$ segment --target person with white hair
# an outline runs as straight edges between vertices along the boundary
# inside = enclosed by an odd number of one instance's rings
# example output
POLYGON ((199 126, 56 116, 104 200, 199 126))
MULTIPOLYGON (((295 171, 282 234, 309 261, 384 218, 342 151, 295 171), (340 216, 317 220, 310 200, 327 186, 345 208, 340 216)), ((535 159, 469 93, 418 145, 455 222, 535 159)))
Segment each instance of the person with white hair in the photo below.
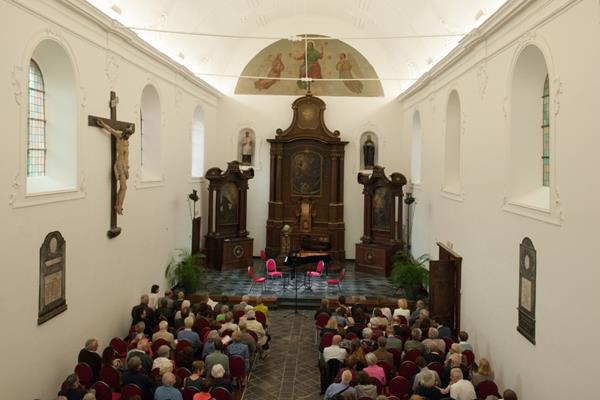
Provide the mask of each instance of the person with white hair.
POLYGON ((424 344, 420 341, 421 339, 422 333, 421 329, 417 328, 412 328, 411 333, 412 339, 405 342, 404 347, 405 353, 413 349, 416 349, 420 351, 422 355, 426 353, 427 350, 424 344))
POLYGON ((446 345, 444 340, 439 338, 439 333, 437 329, 438 328, 430 327, 428 331, 428 338, 422 342, 427 348, 431 352, 439 352, 443 355, 445 352, 446 345))
POLYGON ((245 321, 247 329, 256 333, 258 338, 257 342, 259 346, 263 346, 267 343, 267 339, 266 332, 264 328, 261 323, 256 320, 254 311, 250 309, 246 314, 245 318, 243 320, 245 321))
POLYGON ((79 353, 78 358, 78 363, 82 362, 86 363, 91 367, 95 381, 99 379, 99 375, 102 364, 102 360, 101 356, 97 353, 98 347, 98 340, 94 338, 86 340, 84 347, 79 353))
POLYGON ((196 354, 199 351, 202 345, 198 334, 192 330, 194 323, 194 317, 188 316, 184 321, 185 328, 177 333, 177 340, 185 340, 189 341, 192 345, 196 354))
POLYGON ((234 388, 230 380, 224 377, 226 372, 224 367, 220 364, 214 364, 210 370, 210 375, 209 386, 211 391, 219 387, 225 388, 231 393, 233 392, 234 388))
MULTIPOLYGON (((418 384, 416 388, 415 393, 426 398, 431 400, 435 400, 442 399, 443 395, 438 387, 436 387, 437 381, 435 376, 434 371, 428 370, 418 374, 418 384)), ((417 378, 415 375, 415 381, 417 378)))
POLYGON ((174 374, 170 372, 166 372, 162 377, 162 386, 159 386, 155 391, 154 400, 182 400, 182 395, 180 391, 174 387, 176 382, 176 378, 174 374))
POLYGON ((171 347, 171 348, 175 349, 176 345, 174 338, 174 335, 170 332, 168 330, 168 322, 163 320, 158 324, 159 330, 152 335, 152 341, 155 342, 160 339, 167 341, 171 347))
POLYGON ((191 316, 191 317, 195 319, 195 315, 190 311, 191 309, 191 304, 190 300, 186 300, 188 299, 182 301, 180 310, 177 311, 174 317, 175 320, 184 319, 188 317, 182 314, 183 310, 188 310, 189 312, 188 316, 191 316))
POLYGON ((162 377, 165 373, 173 371, 174 367, 173 361, 169 358, 171 353, 170 347, 166 345, 161 345, 157 352, 157 356, 154 360, 152 367, 153 370, 157 368, 160 370, 160 374, 162 377))
POLYGON ((223 353, 224 347, 223 343, 220 340, 214 343, 215 350, 206 357, 205 362, 205 366, 207 371, 212 371, 212 366, 219 364, 224 368, 227 374, 229 374, 229 357, 223 353))
POLYGON ((221 338, 218 331, 216 330, 211 330, 208 334, 204 345, 202 350, 201 359, 205 359, 207 355, 211 354, 215 349, 215 344, 217 341, 221 341, 221 338))
POLYGON ((341 382, 337 383, 332 383, 327 389, 324 396, 324 400, 331 400, 335 399, 339 395, 343 395, 347 393, 357 396, 355 388, 349 385, 352 379, 352 372, 346 369, 342 372, 341 377, 341 382))
POLYGON ((384 386, 386 383, 386 377, 384 369, 378 365, 377 366, 378 359, 376 355, 372 353, 368 353, 365 357, 367 362, 367 366, 362 370, 366 373, 371 377, 378 379, 384 386))
POLYGON ((408 307, 408 303, 406 299, 404 298, 400 298, 397 302, 398 308, 395 309, 393 313, 393 317, 403 316, 406 320, 406 324, 410 319, 410 311, 408 307))
POLYGON ((373 332, 371 328, 367 327, 362 330, 362 335, 363 339, 361 340, 361 344, 365 352, 371 351, 375 348, 376 344, 372 339, 373 332))
MULTIPOLYGON (((238 325, 234 323, 233 313, 229 311, 227 311, 224 318, 224 321, 219 330, 220 334, 227 330, 236 331, 238 330, 238 325)), ((223 308, 224 308, 228 306, 223 306, 223 308)))
POLYGON ((240 340, 242 336, 240 330, 235 330, 232 335, 232 341, 227 347, 227 353, 230 357, 233 356, 238 356, 243 358, 245 365, 245 370, 247 374, 250 369, 250 356, 249 349, 247 345, 240 340))
POLYGON ((477 399, 477 398, 473 384, 470 381, 463 379, 463 371, 459 368, 453 368, 450 373, 450 382, 447 388, 442 390, 442 394, 448 394, 449 392, 451 398, 455 400, 473 400, 477 399))

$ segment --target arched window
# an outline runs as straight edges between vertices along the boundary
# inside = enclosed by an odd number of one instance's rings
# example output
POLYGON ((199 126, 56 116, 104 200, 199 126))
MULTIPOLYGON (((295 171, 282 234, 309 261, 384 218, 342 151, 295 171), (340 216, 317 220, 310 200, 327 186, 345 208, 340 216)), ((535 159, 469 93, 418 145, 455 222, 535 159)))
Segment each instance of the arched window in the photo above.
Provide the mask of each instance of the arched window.
POLYGON ((543 146, 542 152, 543 170, 543 186, 548 187, 550 184, 550 135, 549 130, 550 130, 549 107, 549 78, 546 74, 544 85, 542 100, 543 104, 543 120, 542 124, 543 146))
POLYGON ((148 84, 143 89, 142 94, 140 115, 141 153, 142 181, 158 181, 162 179, 161 162, 161 134, 160 130, 161 126, 161 116, 160 101, 158 93, 154 86, 148 84))
POLYGON ((75 71, 69 55, 58 41, 47 39, 40 42, 35 48, 30 59, 28 85, 27 141, 22 145, 26 146, 26 194, 37 194, 76 190, 78 173, 77 152, 77 125, 78 109, 75 71))
POLYGON ((192 149, 191 160, 191 177, 202 177, 204 173, 204 139, 205 131, 203 110, 201 106, 197 106, 193 115, 192 130, 191 145, 192 149))
POLYGON ((415 111, 413 118, 412 142, 411 145, 411 178, 412 182, 417 184, 421 183, 421 174, 422 152, 422 139, 421 120, 419 111, 415 111))
POLYGON ((551 141, 550 133, 551 125, 549 108, 550 102, 550 86, 547 66, 544 55, 539 48, 534 45, 528 45, 520 53, 516 62, 512 78, 511 92, 510 125, 510 179, 509 186, 511 203, 518 205, 530 206, 539 209, 550 210, 551 158, 551 141), (542 119, 540 122, 540 109, 542 113, 542 119))
POLYGON ((27 177, 46 176, 46 136, 45 95, 45 87, 42 73, 37 63, 31 58, 29 68, 29 79, 28 97, 29 101, 28 118, 27 168, 27 177))
POLYGON ((455 89, 450 94, 447 105, 446 120, 445 153, 444 190, 453 193, 458 194, 461 189, 460 158, 461 156, 460 146, 461 132, 461 107, 459 95, 455 89))

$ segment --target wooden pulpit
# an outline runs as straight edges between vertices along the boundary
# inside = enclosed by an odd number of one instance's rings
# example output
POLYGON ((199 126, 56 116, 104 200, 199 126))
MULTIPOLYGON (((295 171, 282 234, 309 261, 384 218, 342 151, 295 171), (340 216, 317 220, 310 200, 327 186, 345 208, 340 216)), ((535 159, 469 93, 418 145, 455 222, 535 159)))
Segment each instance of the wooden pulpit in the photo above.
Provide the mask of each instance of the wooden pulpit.
POLYGON ((215 167, 208 170, 205 175, 209 183, 209 197, 208 230, 206 237, 207 263, 210 268, 221 270, 237 268, 244 268, 252 264, 253 248, 253 239, 248 237, 249 233, 246 229, 247 201, 248 180, 254 177, 254 169, 241 170, 239 161, 233 161, 228 163, 227 171, 215 167))
POLYGON ((358 173, 358 183, 363 184, 364 206, 363 224, 364 232, 360 243, 356 243, 356 270, 381 275, 389 276, 391 272, 391 257, 397 251, 403 248, 402 235, 402 213, 403 187, 407 182, 406 178, 401 173, 392 173, 389 179, 384 172, 384 167, 374 166, 372 174, 358 173))

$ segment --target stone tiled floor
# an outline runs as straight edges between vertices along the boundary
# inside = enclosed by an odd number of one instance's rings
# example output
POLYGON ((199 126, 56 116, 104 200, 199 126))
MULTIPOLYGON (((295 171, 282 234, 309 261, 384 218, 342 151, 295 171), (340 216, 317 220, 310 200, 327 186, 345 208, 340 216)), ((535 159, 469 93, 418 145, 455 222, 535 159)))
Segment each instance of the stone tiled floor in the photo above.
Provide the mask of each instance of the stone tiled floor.
POLYGON ((314 341, 314 312, 300 310, 296 316, 292 311, 279 309, 270 311, 271 326, 268 331, 272 335, 270 354, 264 359, 258 359, 249 378, 246 390, 242 399, 247 400, 315 400, 321 399, 319 373, 317 366, 318 351, 314 341))
MULTIPOLYGON (((368 294, 380 296, 393 296, 395 288, 387 278, 354 271, 354 262, 345 262, 346 275, 342 284, 342 293, 346 296, 358 296, 368 294)), ((246 270, 239 270, 219 271, 209 270, 207 278, 207 286, 211 293, 216 293, 230 295, 240 295, 247 294, 250 289, 251 283, 246 270)), ((312 278, 311 283, 311 291, 307 290, 303 285, 299 285, 298 297, 303 298, 320 299, 324 297, 338 297, 339 293, 337 287, 328 287, 325 276, 321 278, 312 278)), ((260 284, 253 289, 251 295, 265 294, 290 299, 296 295, 290 284, 285 291, 281 279, 267 281, 264 292, 260 284)), ((265 270, 264 261, 254 260, 255 276, 265 276, 265 270)), ((287 267, 277 268, 288 275, 289 271, 287 267)), ((337 273, 330 273, 329 278, 337 277, 337 273)), ((299 282, 303 280, 303 274, 299 274, 299 282)))

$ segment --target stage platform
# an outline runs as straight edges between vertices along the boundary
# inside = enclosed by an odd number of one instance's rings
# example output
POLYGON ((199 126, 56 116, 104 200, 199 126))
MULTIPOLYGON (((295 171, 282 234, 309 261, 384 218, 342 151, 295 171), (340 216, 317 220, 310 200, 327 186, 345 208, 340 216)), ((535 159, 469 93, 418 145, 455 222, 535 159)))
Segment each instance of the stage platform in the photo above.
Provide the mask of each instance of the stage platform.
MULTIPOLYGON (((326 276, 311 279, 310 291, 304 284, 304 274, 299 271, 297 275, 298 287, 298 304, 300 308, 318 308, 321 299, 327 297, 335 300, 342 293, 352 303, 380 298, 386 302, 394 301, 396 288, 386 276, 378 276, 367 273, 355 271, 354 262, 347 261, 343 264, 346 269, 346 274, 341 285, 341 293, 335 285, 328 285, 326 276)), ((286 273, 286 285, 284 289, 282 279, 267 280, 265 291, 261 284, 257 284, 249 294, 251 282, 246 269, 240 270, 217 271, 209 269, 206 286, 210 294, 226 295, 230 297, 239 297, 246 294, 253 296, 262 296, 275 306, 288 308, 294 306, 295 300, 294 280, 290 280, 291 268, 278 266, 277 270, 286 273)), ((266 276, 264 261, 254 259, 254 266, 255 276, 259 277, 266 276)), ((330 272, 329 278, 337 278, 338 272, 330 272)))

